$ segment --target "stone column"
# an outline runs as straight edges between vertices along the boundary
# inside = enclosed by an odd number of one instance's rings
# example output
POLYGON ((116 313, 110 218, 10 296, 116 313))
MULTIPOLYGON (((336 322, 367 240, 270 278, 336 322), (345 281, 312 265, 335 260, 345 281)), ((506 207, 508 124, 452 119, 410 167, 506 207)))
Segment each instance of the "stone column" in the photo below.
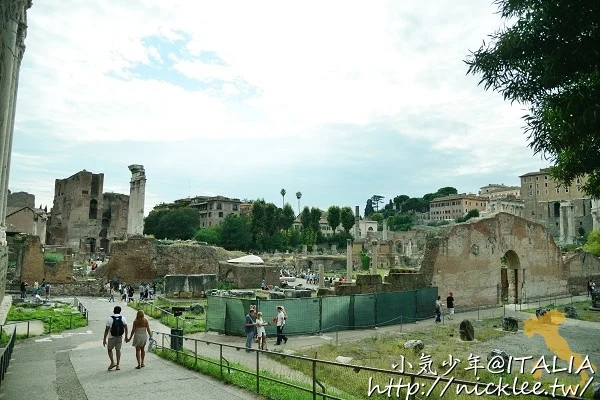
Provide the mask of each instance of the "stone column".
POLYGON ((559 219, 559 244, 565 244, 565 225, 563 221, 565 216, 564 213, 564 209, 562 201, 560 204, 559 219))
POLYGON ((324 266, 323 264, 319 264, 318 271, 319 276, 319 280, 318 287, 320 288, 324 288, 324 266))
POLYGON ((142 165, 131 165, 127 168, 132 172, 132 177, 130 183, 130 192, 128 217, 127 234, 128 236, 135 235, 143 235, 144 221, 145 186, 146 178, 144 168, 142 165))
POLYGON ((303 244, 305 245, 302 245, 302 253, 303 255, 307 255, 307 245, 303 244))
POLYGON ((353 282, 352 281, 353 268, 352 245, 352 241, 349 239, 347 239, 347 253, 346 272, 346 276, 348 280, 349 283, 353 282))
POLYGON ((406 251, 406 255, 409 257, 413 256, 412 255, 412 239, 408 239, 407 247, 406 251))
POLYGON ((592 199, 591 204, 591 210, 593 226, 593 230, 595 230, 600 229, 600 200, 596 199, 592 199))
POLYGON ((360 210, 359 206, 355 206, 355 219, 354 232, 354 236, 355 240, 360 238, 360 210))
POLYGON ((387 240, 387 219, 386 217, 383 221, 383 240, 387 240))
POLYGON ((567 244, 571 244, 574 243, 574 239, 576 235, 575 230, 574 212, 573 208, 572 201, 568 201, 567 206, 567 244))
POLYGON ((378 248, 379 244, 375 241, 372 246, 372 257, 371 264, 372 262, 371 269, 372 267, 371 272, 374 276, 375 275, 377 274, 378 262, 378 248))

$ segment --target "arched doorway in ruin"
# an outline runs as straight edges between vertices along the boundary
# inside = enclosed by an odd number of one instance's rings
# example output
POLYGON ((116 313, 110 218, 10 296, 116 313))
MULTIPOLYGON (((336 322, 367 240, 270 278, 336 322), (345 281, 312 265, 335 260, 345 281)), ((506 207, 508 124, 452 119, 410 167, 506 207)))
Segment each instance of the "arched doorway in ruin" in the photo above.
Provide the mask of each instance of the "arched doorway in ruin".
POLYGON ((519 257, 514 250, 508 250, 501 259, 499 294, 499 303, 504 302, 510 302, 519 303, 523 296, 522 290, 524 279, 524 270, 521 269, 519 257))

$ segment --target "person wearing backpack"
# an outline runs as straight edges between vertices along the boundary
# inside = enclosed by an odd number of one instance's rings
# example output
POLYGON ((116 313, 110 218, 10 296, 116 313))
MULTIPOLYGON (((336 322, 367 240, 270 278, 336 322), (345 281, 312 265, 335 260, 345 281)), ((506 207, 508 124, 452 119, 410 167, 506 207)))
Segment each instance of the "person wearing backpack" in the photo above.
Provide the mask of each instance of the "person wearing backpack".
POLYGON ((121 307, 117 306, 113 309, 113 314, 107 319, 104 333, 103 346, 107 347, 110 364, 107 370, 120 370, 121 347, 124 334, 126 338, 128 334, 128 329, 127 322, 124 316, 121 315, 121 307), (116 353, 116 364, 113 355, 113 348, 116 353))

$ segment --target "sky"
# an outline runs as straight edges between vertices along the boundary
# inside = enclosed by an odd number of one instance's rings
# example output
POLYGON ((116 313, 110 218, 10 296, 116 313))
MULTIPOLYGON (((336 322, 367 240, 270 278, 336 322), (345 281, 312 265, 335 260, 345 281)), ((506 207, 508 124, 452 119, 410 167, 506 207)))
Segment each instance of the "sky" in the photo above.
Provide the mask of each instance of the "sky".
POLYGON ((455 186, 460 193, 476 192, 488 183, 520 184, 517 176, 549 166, 547 161, 532 153, 523 130, 524 106, 504 102, 500 94, 484 91, 477 76, 468 75, 464 59, 503 24, 491 0, 315 1, 230 1, 206 2, 183 0, 36 0, 28 13, 27 45, 20 75, 9 189, 34 193, 37 205, 52 206, 54 179, 64 179, 82 170, 104 174, 104 191, 129 194, 130 164, 143 164, 147 175, 145 213, 159 203, 196 195, 217 195, 282 204, 281 189, 288 191, 285 200, 297 208, 296 192, 302 192, 301 207, 362 206, 374 194, 385 196, 385 202, 400 194, 419 197, 445 186, 455 186))

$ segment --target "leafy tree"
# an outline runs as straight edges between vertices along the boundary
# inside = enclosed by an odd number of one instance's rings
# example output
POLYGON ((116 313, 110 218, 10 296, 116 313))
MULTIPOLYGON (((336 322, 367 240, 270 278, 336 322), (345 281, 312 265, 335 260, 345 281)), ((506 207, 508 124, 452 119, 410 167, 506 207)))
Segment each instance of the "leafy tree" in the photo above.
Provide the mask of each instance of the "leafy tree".
POLYGON ((251 224, 247 216, 241 215, 229 214, 224 220, 222 224, 220 234, 221 238, 220 242, 222 247, 228 250, 236 250, 247 251, 250 247, 252 240, 251 224))
POLYGON ((169 210, 159 221, 157 231, 158 238, 189 240, 193 238, 199 225, 199 215, 197 209, 186 207, 184 208, 178 208, 173 210, 169 210))
POLYGON ((331 206, 328 208, 327 221, 329 225, 332 229, 334 234, 335 234, 337 228, 340 224, 341 220, 341 208, 338 206, 331 206))
POLYGON ((310 215, 310 211, 309 207, 305 206, 301 214, 300 219, 303 231, 304 230, 308 230, 310 227, 310 220, 311 222, 310 215))
POLYGON ((321 232, 321 227, 320 222, 322 215, 322 211, 319 209, 314 207, 310 209, 310 228, 315 232, 321 232))
POLYGON ((588 236, 586 244, 583 246, 583 250, 593 254, 597 256, 600 256, 600 230, 593 230, 588 236))
POLYGON ((411 211, 420 212, 426 212, 428 209, 429 205, 427 201, 426 201, 422 198, 409 198, 409 199, 405 201, 402 207, 402 211, 405 212, 411 211))
POLYGON ((384 198, 384 196, 378 195, 373 195, 371 199, 375 211, 379 211, 379 204, 384 198))
POLYGON ((600 2, 587 0, 553 1, 529 0, 497 0, 501 16, 512 23, 493 34, 489 42, 485 43, 466 60, 469 73, 480 75, 485 90, 491 89, 502 94, 505 100, 527 105, 530 111, 524 118, 530 147, 553 162, 552 174, 558 181, 568 185, 575 179, 588 175, 588 179, 582 189, 592 197, 600 198, 600 70, 600 26, 598 17, 600 13, 600 2))
POLYGON ((440 195, 439 197, 449 196, 450 195, 454 195, 458 194, 458 192, 456 188, 452 187, 444 187, 439 189, 437 189, 439 190, 435 193, 440 195))
POLYGON ((280 215, 281 217, 279 226, 280 225, 281 229, 288 230, 292 227, 295 220, 295 213, 292 207, 289 203, 286 203, 280 215))
POLYGON ((365 251, 362 251, 360 256, 361 258, 361 266, 363 270, 370 270, 371 258, 365 251))
POLYGON ((477 217, 480 215, 479 210, 475 209, 471 209, 464 217, 457 217, 455 221, 459 223, 461 222, 465 222, 472 218, 477 217))
POLYGON ((161 207, 155 207, 144 220, 144 234, 150 235, 154 235, 155 237, 160 238, 158 230, 159 223, 162 217, 169 213, 169 209, 161 207))
POLYGON ((340 212, 340 216, 341 224, 346 233, 349 233, 350 229, 354 226, 355 222, 355 217, 350 207, 343 207, 340 212))
POLYGON ((365 217, 368 217, 375 212, 374 208, 373 207, 373 201, 372 199, 368 199, 366 203, 365 211, 364 213, 365 217))
POLYGON ((396 210, 398 211, 402 211, 402 206, 410 197, 406 195, 398 195, 400 196, 396 196, 393 200, 395 207, 396 210))
POLYGON ((201 242, 205 242, 211 245, 219 245, 221 240, 221 225, 216 225, 205 228, 200 229, 196 232, 194 236, 194 240, 201 242))

